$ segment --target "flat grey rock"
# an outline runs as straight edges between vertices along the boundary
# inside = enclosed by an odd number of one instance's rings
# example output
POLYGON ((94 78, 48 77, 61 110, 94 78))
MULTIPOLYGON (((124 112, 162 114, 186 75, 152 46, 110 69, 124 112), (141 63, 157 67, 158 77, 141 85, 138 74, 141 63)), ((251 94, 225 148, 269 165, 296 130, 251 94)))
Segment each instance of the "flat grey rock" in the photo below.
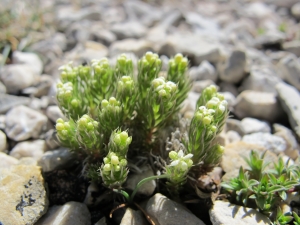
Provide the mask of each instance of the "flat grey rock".
POLYGON ((6 113, 7 111, 16 106, 21 105, 28 105, 30 102, 30 98, 26 97, 12 95, 6 94, 1 94, 0 92, 0 114, 6 113))

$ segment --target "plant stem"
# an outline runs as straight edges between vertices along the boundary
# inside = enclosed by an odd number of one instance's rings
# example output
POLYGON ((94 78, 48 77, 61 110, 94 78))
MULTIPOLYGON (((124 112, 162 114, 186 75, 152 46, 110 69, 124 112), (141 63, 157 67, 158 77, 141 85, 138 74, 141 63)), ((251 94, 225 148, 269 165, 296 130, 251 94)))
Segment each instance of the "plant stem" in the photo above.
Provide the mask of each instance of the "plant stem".
POLYGON ((113 190, 114 192, 122 194, 126 199, 129 203, 130 199, 130 198, 128 193, 122 190, 114 189, 113 190))
POLYGON ((147 182, 155 179, 159 179, 168 178, 168 175, 167 174, 163 174, 163 175, 154 176, 148 177, 140 181, 136 186, 133 192, 130 197, 129 202, 131 203, 135 195, 138 190, 143 184, 147 182))

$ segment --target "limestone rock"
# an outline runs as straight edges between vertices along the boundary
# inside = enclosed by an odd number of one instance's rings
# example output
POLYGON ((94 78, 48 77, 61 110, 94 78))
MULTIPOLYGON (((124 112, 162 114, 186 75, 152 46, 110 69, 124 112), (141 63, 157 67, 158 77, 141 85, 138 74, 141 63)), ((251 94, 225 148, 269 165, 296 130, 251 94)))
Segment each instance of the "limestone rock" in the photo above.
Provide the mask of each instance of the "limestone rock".
POLYGON ((202 80, 198 81, 194 81, 192 87, 192 89, 191 89, 193 92, 200 93, 207 87, 211 85, 215 85, 215 83, 211 80, 202 80))
POLYGON ((293 16, 297 19, 300 19, 300 3, 299 2, 295 4, 294 4, 291 9, 291 12, 293 16))
POLYGON ((33 141, 28 141, 20 142, 10 151, 9 155, 18 159, 20 159, 24 157, 31 157, 35 159, 35 160, 39 160, 42 156, 46 149, 46 144, 44 140, 37 140, 33 141))
POLYGON ((0 199, 1 203, 0 208, 0 222, 3 224, 24 225, 25 224, 35 224, 40 217, 46 213, 48 206, 48 201, 43 178, 41 172, 40 167, 32 165, 16 165, 8 169, 1 169, 0 186, 0 199))
POLYGON ((137 21, 127 21, 129 22, 119 23, 115 24, 110 28, 113 33, 115 33, 118 38, 118 39, 135 38, 140 38, 146 34, 146 29, 147 28, 137 21))
POLYGON ((201 80, 211 80, 214 82, 216 82, 218 77, 217 78, 217 74, 216 70, 213 65, 208 62, 208 61, 205 60, 201 62, 201 64, 197 67, 191 67, 189 73, 190 78, 194 81, 201 80))
POLYGON ((284 50, 288 52, 290 52, 294 54, 298 57, 300 57, 300 40, 295 40, 291 41, 283 43, 282 47, 283 49, 284 50))
POLYGON ((47 117, 39 112, 31 109, 25 106, 17 106, 12 109, 6 114, 6 124, 5 131, 8 137, 16 141, 20 141, 28 139, 32 137, 34 138, 38 138, 38 137, 46 124, 47 124, 47 117))
POLYGON ((6 138, 7 138, 5 133, 4 132, 0 130, 0 152, 5 152, 7 149, 7 142, 6 138))
POLYGON ((13 63, 16 64, 25 64, 31 67, 36 73, 40 75, 42 72, 43 68, 43 64, 40 58, 34 53, 28 52, 14 51, 12 57, 13 63))
POLYGON ((283 75, 283 79, 290 83, 292 85, 299 90, 300 90, 300 62, 296 56, 292 54, 290 54, 280 60, 279 64, 279 68, 281 69, 283 75))
POLYGON ((2 152, 0 152, 0 160, 1 162, 0 167, 0 171, 2 168, 5 169, 10 168, 12 166, 18 164, 19 160, 17 160, 17 159, 6 154, 2 152))
POLYGON ((91 223, 91 216, 89 211, 86 205, 82 203, 71 201, 72 202, 68 202, 61 206, 54 206, 50 207, 48 211, 35 225, 90 225, 91 223))
POLYGON ((280 118, 283 114, 283 112, 281 106, 277 100, 276 95, 272 93, 259 92, 255 91, 246 90, 241 93, 237 96, 236 103, 234 107, 234 113, 241 119, 245 118, 246 117, 252 117, 265 120, 271 122, 273 122, 280 118))
POLYGON ((30 99, 31 98, 18 96, 5 94, 0 94, 0 113, 6 113, 7 111, 15 106, 22 105, 28 105, 30 103, 30 99))
POLYGON ((241 124, 246 135, 247 134, 259 132, 262 132, 271 133, 271 129, 269 124, 267 122, 259 120, 254 118, 247 117, 241 120, 241 124))
POLYGON ((130 208, 127 208, 125 213, 121 221, 120 225, 145 225, 149 224, 145 218, 142 212, 140 211, 136 211, 130 208))
POLYGON ((223 201, 215 201, 213 207, 209 212, 211 221, 213 225, 251 225, 255 224, 260 225, 266 225, 271 224, 271 223, 270 219, 266 216, 260 213, 254 209, 236 205, 223 201))
POLYGON ((49 106, 46 111, 46 115, 47 115, 49 119, 55 123, 58 118, 66 119, 65 118, 65 117, 61 110, 58 106, 49 106))
POLYGON ((287 84, 283 83, 279 83, 276 87, 276 88, 278 92, 278 96, 281 104, 284 110, 287 114, 289 119, 290 124, 292 128, 298 136, 299 138, 300 136, 300 95, 296 88, 287 84))

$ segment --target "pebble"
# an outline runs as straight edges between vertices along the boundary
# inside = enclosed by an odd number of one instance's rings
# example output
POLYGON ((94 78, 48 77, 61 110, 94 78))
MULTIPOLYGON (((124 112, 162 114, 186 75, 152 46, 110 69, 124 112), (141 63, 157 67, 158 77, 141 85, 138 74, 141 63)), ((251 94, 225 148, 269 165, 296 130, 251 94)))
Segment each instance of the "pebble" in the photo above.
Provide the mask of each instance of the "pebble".
POLYGON ((140 211, 136 211, 130 208, 127 208, 125 213, 121 221, 120 225, 147 225, 149 224, 147 220, 145 218, 142 212, 140 211))
POLYGON ((39 75, 42 73, 43 69, 43 63, 36 53, 28 52, 14 51, 12 56, 12 60, 14 64, 25 64, 31 67, 34 72, 39 75))
POLYGON ((39 160, 42 156, 46 149, 46 144, 44 140, 36 140, 32 141, 26 141, 17 143, 15 147, 10 151, 9 155, 18 159, 20 159, 24 157, 31 157, 36 160, 39 160))
POLYGON ((193 81, 204 80, 211 80, 214 82, 216 82, 218 77, 217 78, 217 74, 216 70, 212 64, 205 60, 201 62, 201 64, 197 67, 191 67, 189 71, 189 75, 191 80, 193 81))
POLYGON ((246 135, 247 134, 259 132, 262 132, 271 133, 271 128, 269 124, 267 122, 263 121, 253 118, 245 117, 247 118, 245 118, 241 120, 241 124, 246 135))
POLYGON ((0 152, 5 152, 7 149, 7 139, 6 134, 2 131, 0 129, 0 152))
POLYGON ((46 114, 51 121, 55 123, 56 123, 57 119, 58 119, 60 118, 65 119, 65 117, 61 110, 58 106, 48 106, 46 112, 46 114))
POLYGON ((0 158, 1 162, 0 167, 0 172, 2 168, 3 169, 7 169, 14 165, 18 164, 19 160, 11 156, 10 156, 3 152, 0 152, 0 158))
POLYGON ((282 72, 283 78, 285 80, 291 84, 293 86, 299 90, 300 90, 300 81, 299 77, 300 71, 300 62, 296 56, 292 54, 290 54, 280 60, 279 65, 278 65, 282 72))

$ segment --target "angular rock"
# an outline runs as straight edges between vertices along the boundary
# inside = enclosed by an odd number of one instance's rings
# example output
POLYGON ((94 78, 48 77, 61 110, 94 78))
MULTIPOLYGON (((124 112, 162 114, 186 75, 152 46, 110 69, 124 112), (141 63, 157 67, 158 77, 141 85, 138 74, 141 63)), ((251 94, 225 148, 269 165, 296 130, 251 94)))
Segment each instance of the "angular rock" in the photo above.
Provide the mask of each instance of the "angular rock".
POLYGON ((100 42, 105 44, 106 46, 110 46, 109 45, 117 40, 117 38, 115 34, 109 30, 105 29, 93 29, 95 27, 90 28, 94 30, 91 30, 92 35, 94 36, 96 40, 100 42))
POLYGON ((133 53, 140 58, 141 57, 148 51, 153 51, 153 48, 150 42, 145 40, 131 39, 125 39, 123 40, 114 42, 109 48, 109 55, 110 57, 122 54, 123 53, 133 53))
POLYGON ((281 69, 283 77, 283 79, 290 83, 293 86, 299 90, 300 90, 300 62, 296 56, 292 54, 290 54, 280 60, 279 64, 279 68, 281 69))
POLYGON ((206 60, 212 63, 216 63, 220 61, 221 57, 219 43, 200 36, 201 35, 190 35, 188 36, 180 34, 181 35, 169 35, 159 51, 160 54, 163 54, 169 57, 174 55, 179 52, 189 57, 194 59, 194 64, 199 64, 203 61, 206 60))
POLYGON ((68 202, 61 206, 54 206, 50 207, 48 211, 35 225, 90 225, 91 223, 91 216, 89 211, 86 205, 82 203, 71 201, 72 202, 68 202))
POLYGON ((13 63, 16 64, 25 64, 31 67, 35 72, 35 73, 40 75, 42 72, 43 68, 43 64, 40 58, 35 53, 27 52, 14 51, 12 57, 13 63))
POLYGON ((256 37, 255 43, 256 47, 261 48, 265 46, 280 45, 283 43, 286 38, 286 36, 285 34, 274 29, 275 30, 270 30, 263 34, 256 37))
POLYGON ((245 118, 241 120, 241 124, 246 135, 247 134, 259 132, 271 133, 271 129, 269 124, 267 122, 258 120, 258 119, 246 117, 247 118, 245 118))
POLYGON ((280 137, 284 139, 287 145, 286 149, 284 153, 288 156, 294 160, 299 157, 299 146, 297 142, 296 138, 291 130, 286 127, 279 124, 273 124, 274 134, 275 135, 280 137))
POLYGON ((145 207, 146 212, 149 214, 156 224, 165 225, 183 224, 196 225, 205 225, 202 221, 193 214, 182 205, 178 203, 171 200, 159 193, 158 193, 149 199, 145 207))
POLYGON ((297 135, 299 139, 300 137, 300 95, 296 88, 287 84, 283 83, 276 84, 276 88, 280 102, 284 110, 287 114, 289 119, 290 124, 292 128, 295 132, 297 135))
POLYGON ((218 77, 217 76, 216 69, 213 67, 214 66, 207 61, 205 60, 197 67, 191 67, 189 71, 189 75, 192 81, 205 80, 211 79, 213 82, 216 82, 218 77))
POLYGON ((273 135, 269 133, 268 133, 256 132, 258 133, 254 133, 246 135, 242 138, 242 140, 243 142, 251 144, 260 145, 264 147, 266 149, 276 154, 279 154, 285 151, 287 147, 286 143, 284 139, 278 136, 273 135))
POLYGON ((120 225, 145 225, 149 224, 145 217, 141 211, 136 211, 130 208, 127 208, 125 213, 121 221, 120 225))
POLYGON ((1 203, 0 208, 0 222, 3 224, 11 224, 18 225, 31 224, 35 224, 39 218, 47 212, 48 204, 48 200, 44 184, 44 180, 41 174, 40 167, 32 165, 16 165, 8 169, 1 169, 0 186, 0 199, 1 203))
POLYGON ((7 91, 5 86, 0 80, 0 94, 5 94, 7 91))
POLYGON ((226 133, 226 137, 228 141, 228 143, 231 143, 241 141, 242 138, 241 137, 238 132, 231 130, 230 130, 226 133))
POLYGON ((45 172, 47 172, 60 169, 64 169, 69 167, 72 166, 75 161, 75 155, 70 152, 69 149, 63 148, 62 148, 55 150, 46 152, 41 156, 38 162, 38 165, 42 167, 42 171, 45 172))
POLYGON ((300 40, 294 40, 292 41, 291 41, 283 43, 282 47, 283 49, 284 50, 290 52, 294 54, 298 57, 300 57, 300 40))
POLYGON ((13 108, 6 114, 6 124, 5 131, 8 137, 16 141, 22 141, 31 138, 38 138, 40 134, 45 128, 47 124, 47 117, 39 112, 31 109, 25 106, 17 106, 13 108))
MULTIPOLYGON (((140 168, 138 169, 140 170, 139 173, 130 174, 127 180, 126 184, 126 188, 127 188, 133 191, 138 183, 139 182, 143 179, 152 176, 154 176, 153 170, 148 166, 147 165, 140 168)), ((137 194, 148 196, 151 196, 153 193, 156 187, 156 183, 155 180, 152 180, 144 184, 138 189, 137 194)))
POLYGON ((240 136, 244 136, 245 132, 244 127, 242 125, 240 120, 228 118, 226 122, 226 131, 228 131, 232 130, 237 132, 240 136))
POLYGON ((299 2, 295 4, 294 4, 291 9, 291 12, 293 16, 297 19, 300 19, 300 3, 299 2))
POLYGON ((5 94, 1 94, 0 92, 0 114, 5 113, 12 108, 19 105, 28 105, 30 102, 30 98, 26 97, 11 95, 5 94))
POLYGON ((46 149, 46 144, 44 140, 36 140, 34 141, 28 141, 20 142, 10 151, 9 155, 15 158, 20 159, 24 157, 31 157, 36 160, 39 160, 42 156, 46 149))
POLYGON ((236 103, 234 107, 234 113, 241 119, 247 117, 252 117, 265 120, 269 122, 273 122, 280 118, 283 114, 283 110, 282 110, 281 106, 277 100, 276 95, 272 93, 259 92, 255 91, 246 90, 239 94, 236 100, 236 103))
POLYGON ((146 34, 146 27, 144 26, 140 23, 136 21, 127 21, 129 22, 119 23, 115 24, 110 28, 113 33, 115 33, 118 39, 135 38, 140 38, 146 34))
POLYGON ((252 67, 250 73, 250 75, 245 79, 243 81, 240 88, 239 89, 240 91, 249 90, 263 92, 268 92, 276 94, 277 92, 275 87, 280 81, 281 83, 281 79, 276 76, 274 76, 275 71, 273 71, 269 68, 256 67, 252 67))
POLYGON ((226 224, 235 225, 251 225, 255 224, 260 225, 267 225, 272 223, 268 217, 260 213, 254 209, 236 205, 223 201, 215 201, 213 207, 209 212, 211 221, 213 225, 228 225, 226 224))
POLYGON ((198 93, 200 93, 207 87, 211 85, 215 85, 215 83, 211 80, 200 80, 198 81, 194 81, 192 87, 191 91, 198 93))
POLYGON ((218 68, 220 75, 220 79, 227 82, 232 83, 237 83, 241 81, 244 77, 245 75, 246 59, 246 55, 244 51, 238 50, 234 50, 231 54, 227 61, 222 64, 218 64, 218 68))
POLYGON ((64 114, 63 114, 58 106, 49 106, 46 111, 46 114, 48 117, 52 122, 57 122, 55 121, 59 118, 65 119, 65 118, 64 114))
POLYGON ((5 152, 7 149, 7 142, 6 138, 7 140, 6 134, 2 131, 0 129, 0 152, 5 152))
POLYGON ((12 94, 16 94, 23 89, 24 89, 36 83, 37 77, 38 79, 38 74, 32 68, 32 67, 26 64, 12 64, 10 65, 5 65, 2 70, 0 74, 0 79, 6 87, 7 91, 7 93, 12 94))
POLYGON ((37 84, 33 86, 29 87, 25 89, 23 89, 22 93, 29 95, 32 95, 36 97, 41 97, 47 95, 51 87, 54 82, 53 77, 49 75, 42 75, 39 80, 37 84))
POLYGON ((0 167, 0 172, 2 168, 3 169, 7 169, 14 165, 18 164, 19 160, 17 160, 17 159, 6 154, 2 152, 0 152, 0 160, 1 162, 0 167))

